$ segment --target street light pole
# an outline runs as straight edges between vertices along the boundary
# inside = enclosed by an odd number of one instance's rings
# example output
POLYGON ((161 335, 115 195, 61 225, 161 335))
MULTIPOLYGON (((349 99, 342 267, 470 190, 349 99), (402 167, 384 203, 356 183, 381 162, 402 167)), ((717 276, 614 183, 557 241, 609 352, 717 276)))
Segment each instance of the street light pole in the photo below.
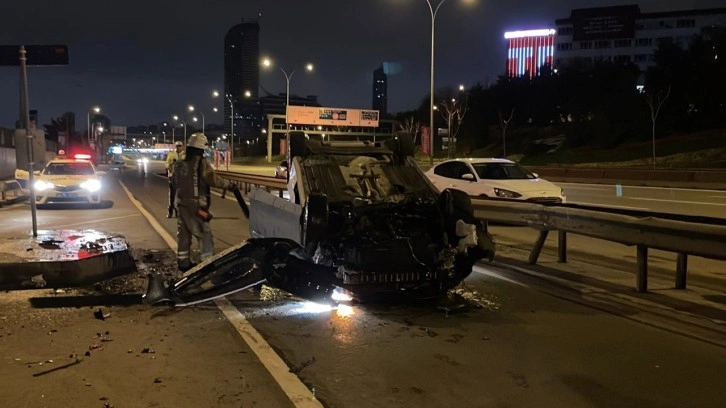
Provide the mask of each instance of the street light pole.
POLYGON ((90 114, 93 110, 96 114, 100 112, 100 108, 97 106, 93 107, 87 111, 87 142, 90 148, 91 137, 91 133, 92 133, 91 129, 90 114))
POLYGON ((430 0, 426 0, 430 10, 431 16, 431 49, 430 72, 430 113, 429 117, 430 121, 430 136, 429 141, 430 153, 430 163, 433 167, 434 141, 434 67, 435 19, 439 8, 444 4, 446 0, 441 0, 435 8, 431 4, 430 0))

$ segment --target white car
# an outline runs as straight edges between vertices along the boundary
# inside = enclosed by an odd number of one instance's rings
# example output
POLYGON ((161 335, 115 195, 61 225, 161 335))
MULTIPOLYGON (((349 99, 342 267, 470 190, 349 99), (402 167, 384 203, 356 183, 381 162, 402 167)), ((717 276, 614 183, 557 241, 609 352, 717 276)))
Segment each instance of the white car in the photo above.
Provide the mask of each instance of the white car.
POLYGON ((448 160, 438 164, 425 173, 438 190, 450 188, 462 190, 474 198, 502 198, 513 199, 543 203, 565 203, 566 199, 563 189, 548 181, 540 178, 515 162, 506 159, 492 158, 469 158, 448 160))
POLYGON ((97 171, 91 160, 82 156, 75 156, 79 158, 55 158, 49 161, 42 170, 34 172, 36 178, 34 184, 35 189, 36 205, 71 203, 101 204, 102 177, 106 172, 97 171))

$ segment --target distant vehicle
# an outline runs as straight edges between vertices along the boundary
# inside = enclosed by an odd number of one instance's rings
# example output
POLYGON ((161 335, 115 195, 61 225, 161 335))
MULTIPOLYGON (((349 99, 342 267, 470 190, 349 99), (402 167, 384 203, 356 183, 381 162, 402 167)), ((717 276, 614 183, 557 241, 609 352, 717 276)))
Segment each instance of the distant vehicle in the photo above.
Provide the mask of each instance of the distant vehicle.
POLYGON ((102 177, 106 173, 97 170, 87 155, 77 155, 73 158, 58 157, 49 161, 42 170, 33 172, 36 177, 34 185, 35 189, 36 205, 75 203, 101 204, 102 177))
POLYGON ((450 188, 463 191, 473 198, 504 198, 543 203, 566 203, 566 197, 562 188, 546 180, 540 178, 515 162, 506 159, 492 158, 468 158, 466 159, 453 159, 445 161, 435 166, 425 173, 426 175, 439 190, 450 188))
POLYGON ((287 160, 283 160, 283 161, 279 163, 275 170, 275 172, 274 176, 277 178, 287 179, 288 175, 288 164, 287 160))

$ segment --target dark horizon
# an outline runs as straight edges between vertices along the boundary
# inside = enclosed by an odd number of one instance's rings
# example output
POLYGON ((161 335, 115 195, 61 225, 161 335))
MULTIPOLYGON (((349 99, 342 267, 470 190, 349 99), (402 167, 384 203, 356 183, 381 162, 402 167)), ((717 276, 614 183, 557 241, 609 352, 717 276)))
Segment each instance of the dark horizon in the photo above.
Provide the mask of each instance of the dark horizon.
MULTIPOLYGON (((212 113, 212 107, 223 108, 221 99, 213 99, 210 92, 223 89, 224 34, 244 17, 253 18, 260 14, 260 55, 269 57, 288 71, 297 70, 291 81, 291 95, 316 95, 323 106, 359 108, 370 108, 373 71, 384 62, 396 68, 388 76, 388 111, 392 113, 416 109, 428 96, 430 60, 430 13, 425 0, 388 0, 350 1, 342 11, 338 1, 308 0, 303 8, 294 0, 253 0, 238 5, 229 0, 211 0, 202 6, 184 1, 162 4, 132 0, 99 6, 94 2, 83 0, 67 4, 46 0, 30 0, 23 3, 0 5, 5 24, 0 45, 25 44, 68 44, 71 63, 66 67, 29 67, 30 109, 39 110, 39 123, 44 124, 68 111, 75 113, 79 127, 83 128, 87 109, 98 105, 115 125, 137 126, 170 121, 173 114, 182 115, 190 103, 203 110, 207 123, 223 123, 222 113, 212 113), (301 67, 308 61, 315 63, 315 72, 307 75, 301 67)), ((569 17, 572 9, 615 5, 638 4, 643 13, 719 7, 724 4, 715 0, 614 2, 559 0, 545 4, 531 0, 512 0, 505 5, 479 0, 472 6, 458 0, 448 0, 439 10, 436 19, 436 88, 492 83, 504 73, 506 46, 503 31, 553 27, 556 19, 569 17)), ((0 126, 13 128, 18 115, 18 69, 0 66, 0 90, 2 94, 0 126)), ((260 70, 260 93, 285 93, 285 79, 279 69, 260 70)))

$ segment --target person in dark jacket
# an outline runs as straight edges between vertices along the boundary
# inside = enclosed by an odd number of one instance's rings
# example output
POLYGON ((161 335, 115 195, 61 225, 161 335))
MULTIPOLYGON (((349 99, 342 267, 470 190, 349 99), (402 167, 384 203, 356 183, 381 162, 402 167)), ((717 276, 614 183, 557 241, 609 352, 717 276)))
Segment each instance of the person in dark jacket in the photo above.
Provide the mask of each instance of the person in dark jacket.
POLYGON ((167 218, 171 218, 177 211, 174 203, 176 192, 172 180, 175 162, 183 160, 185 154, 184 149, 184 144, 180 141, 175 141, 175 150, 168 154, 165 161, 165 165, 169 182, 167 218))
POLYGON ((176 192, 176 198, 175 202, 178 214, 177 223, 178 228, 177 235, 178 242, 177 255, 178 270, 185 271, 190 269, 197 265, 191 261, 191 238, 195 237, 199 245, 202 261, 211 257, 214 252, 213 238, 210 223, 212 217, 209 211, 211 202, 210 187, 225 189, 237 189, 236 185, 227 180, 217 176, 208 160, 204 157, 204 153, 208 146, 208 138, 202 133, 194 133, 189 137, 184 158, 175 164, 172 177, 172 182, 176 192))

